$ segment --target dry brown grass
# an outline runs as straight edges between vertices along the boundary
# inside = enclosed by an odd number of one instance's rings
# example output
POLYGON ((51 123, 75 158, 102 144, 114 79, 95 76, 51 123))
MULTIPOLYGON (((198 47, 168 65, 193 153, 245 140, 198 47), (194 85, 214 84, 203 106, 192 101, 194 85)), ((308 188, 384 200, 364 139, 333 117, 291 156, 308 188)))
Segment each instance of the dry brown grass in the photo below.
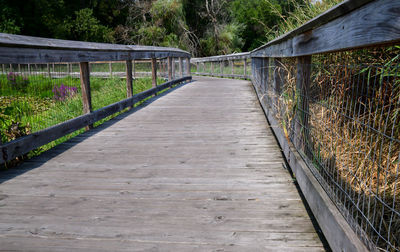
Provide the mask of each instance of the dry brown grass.
MULTIPOLYGON (((377 244, 380 249, 395 251, 400 249, 400 177, 400 114, 400 73, 397 73, 399 48, 393 46, 393 49, 372 49, 317 56, 313 58, 312 76, 313 80, 308 94, 309 102, 309 128, 304 130, 303 136, 307 136, 306 148, 299 150, 315 167, 331 187, 331 191, 337 194, 333 196, 345 207, 348 216, 356 220, 356 225, 363 230, 371 242, 377 244), (386 238, 392 246, 387 246, 386 238)), ((284 65, 286 70, 285 83, 282 94, 278 95, 273 92, 267 93, 271 100, 277 100, 272 106, 288 139, 293 139, 293 126, 299 95, 296 89, 294 60, 287 59, 284 65)))

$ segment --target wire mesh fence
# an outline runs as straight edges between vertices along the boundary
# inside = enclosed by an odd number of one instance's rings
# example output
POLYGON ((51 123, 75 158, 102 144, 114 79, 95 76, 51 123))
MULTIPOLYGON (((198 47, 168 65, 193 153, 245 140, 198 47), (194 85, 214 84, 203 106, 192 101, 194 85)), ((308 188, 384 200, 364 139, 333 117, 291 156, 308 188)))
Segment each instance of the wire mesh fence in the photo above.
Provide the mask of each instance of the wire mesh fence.
POLYGON ((297 58, 270 59, 266 58, 254 58, 256 68, 253 72, 253 78, 264 94, 263 98, 278 122, 287 138, 292 142, 315 176, 355 231, 369 247, 385 251, 400 251, 400 128, 400 77, 399 68, 400 46, 381 47, 312 56, 312 63, 299 65, 297 58), (301 79, 309 79, 309 82, 301 83, 301 79))
POLYGON ((217 60, 212 60, 208 61, 206 60, 198 62, 191 63, 191 72, 195 74, 212 76, 221 77, 226 77, 230 78, 234 77, 239 78, 248 78, 251 73, 251 67, 249 58, 239 59, 231 59, 230 60, 228 56, 226 59, 217 60))
MULTIPOLYGON (((81 84, 80 63, 49 63, 47 64, 1 64, 0 75, 0 117, 1 143, 3 144, 75 118, 84 114, 81 84)), ((128 98, 126 61, 122 62, 89 62, 91 105, 93 111, 128 98)), ((133 62, 133 78, 132 93, 137 94, 153 87, 151 60, 138 60, 133 62)), ((168 77, 168 70, 166 64, 166 59, 157 59, 157 84, 164 83, 168 77)), ((44 146, 28 155, 35 155, 56 145, 83 131, 81 130, 44 146)), ((183 65, 180 73, 178 62, 174 70, 179 72, 173 74, 173 78, 178 78, 185 74, 183 65)), ((118 114, 115 114, 95 123, 98 125, 118 114)))

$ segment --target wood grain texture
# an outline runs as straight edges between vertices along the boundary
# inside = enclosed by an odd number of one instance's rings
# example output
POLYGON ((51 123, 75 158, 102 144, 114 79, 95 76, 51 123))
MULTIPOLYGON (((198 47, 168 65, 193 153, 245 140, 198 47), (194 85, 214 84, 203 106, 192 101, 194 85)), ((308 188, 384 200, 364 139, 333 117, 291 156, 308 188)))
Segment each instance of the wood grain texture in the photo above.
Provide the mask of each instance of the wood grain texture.
MULTIPOLYGON (((83 114, 88 114, 92 112, 91 92, 90 83, 90 76, 89 63, 87 62, 80 62, 80 74, 81 92, 82 96, 83 114)), ((93 124, 90 124, 86 126, 87 131, 88 130, 92 128, 93 128, 93 124)), ((49 67, 49 64, 46 65, 49 67)))
POLYGON ((248 58, 250 57, 250 53, 249 52, 245 52, 243 53, 238 53, 226 55, 221 55, 208 57, 196 58, 191 58, 191 61, 193 64, 201 62, 208 62, 212 61, 214 62, 230 60, 241 59, 248 58))
POLYGON ((131 60, 127 60, 126 63, 126 84, 127 98, 129 98, 133 96, 133 88, 132 83, 133 85, 132 67, 132 62, 131 60))
MULTIPOLYGON (((274 132, 279 143, 283 153, 288 161, 291 168, 302 191, 304 196, 325 236, 330 246, 333 251, 347 251, 352 252, 369 251, 351 227, 327 194, 308 166, 300 156, 292 143, 288 140, 275 116, 274 112, 270 110, 270 107, 267 103, 264 95, 259 86, 255 84, 257 80, 253 79, 253 85, 261 105, 265 112, 271 128, 274 132)), ((375 251, 376 249, 370 250, 375 251)))
POLYGON ((400 42, 400 1, 387 0, 365 1, 356 1, 350 0, 345 3, 340 4, 325 14, 326 15, 335 10, 339 13, 333 16, 335 19, 324 17, 324 13, 315 20, 321 19, 321 21, 313 23, 313 25, 304 25, 310 29, 301 28, 279 38, 251 52, 252 57, 264 56, 269 57, 291 57, 346 50, 390 43, 400 42), (349 12, 345 7, 349 5, 357 6, 359 2, 360 7, 349 12))
POLYGON ((24 164, 17 169, 1 173, 0 190, 0 250, 7 251, 324 251, 290 176, 282 166, 283 158, 264 116, 250 83, 246 81, 211 78, 199 78, 192 83, 182 86, 133 113, 121 115, 98 128, 87 132, 24 164))
POLYGON ((9 63, 36 63, 59 62, 67 62, 102 61, 109 60, 113 61, 120 60, 142 59, 163 58, 170 56, 179 57, 191 57, 188 52, 175 48, 148 46, 111 44, 52 39, 0 33, 0 62, 9 63))
POLYGON ((191 76, 186 77, 167 82, 154 88, 145 91, 134 95, 130 98, 120 101, 97 110, 51 127, 25 136, 4 144, 1 148, 0 163, 4 163, 24 154, 41 146, 57 139, 96 122, 109 116, 121 111, 126 108, 134 106, 134 104, 152 96, 156 93, 177 84, 191 80, 191 76))

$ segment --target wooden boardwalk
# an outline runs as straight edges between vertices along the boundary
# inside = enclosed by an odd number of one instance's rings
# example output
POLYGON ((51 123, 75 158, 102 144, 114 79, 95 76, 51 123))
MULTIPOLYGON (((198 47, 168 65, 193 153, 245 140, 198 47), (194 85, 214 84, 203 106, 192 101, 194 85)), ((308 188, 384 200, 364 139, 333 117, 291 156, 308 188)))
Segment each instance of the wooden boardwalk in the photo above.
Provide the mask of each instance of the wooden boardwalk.
POLYGON ((324 250, 289 174, 284 168, 280 151, 266 121, 250 83, 245 81, 210 78, 197 78, 194 82, 182 86, 133 113, 127 113, 116 118, 95 129, 73 139, 13 170, 0 173, 0 251, 269 251, 320 251, 324 250))

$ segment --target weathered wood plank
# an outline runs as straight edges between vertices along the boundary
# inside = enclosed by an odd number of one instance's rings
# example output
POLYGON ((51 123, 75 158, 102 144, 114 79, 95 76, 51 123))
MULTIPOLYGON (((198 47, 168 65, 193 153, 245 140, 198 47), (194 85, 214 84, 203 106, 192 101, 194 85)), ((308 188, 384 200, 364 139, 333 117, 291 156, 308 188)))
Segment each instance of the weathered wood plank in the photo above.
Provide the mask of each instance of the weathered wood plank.
POLYGON ((194 82, 183 86, 128 115, 121 115, 97 128, 87 132, 24 164, 18 168, 0 174, 0 250, 27 251, 198 251, 325 251, 304 207, 288 171, 284 169, 282 156, 258 103, 249 82, 214 78, 199 78, 194 82))
POLYGON ((4 163, 24 154, 41 146, 57 139, 96 122, 118 112, 119 112, 128 107, 132 107, 134 104, 143 100, 166 88, 179 83, 191 80, 191 76, 170 81, 156 87, 135 95, 130 98, 121 101, 107 106, 92 112, 67 121, 65 122, 51 127, 28 135, 7 143, 1 146, 1 150, 0 163, 4 163))
MULTIPOLYGON (((81 62, 80 65, 80 76, 81 90, 82 96, 83 114, 88 114, 92 112, 91 92, 90 83, 90 76, 89 63, 87 62, 81 62)), ((86 130, 93 128, 93 124, 88 124, 90 125, 86 126, 86 130)), ((48 66, 49 68, 49 64, 47 64, 48 66)))
POLYGON ((189 53, 179 49, 173 48, 148 46, 128 45, 123 45, 74 41, 33 37, 0 33, 0 62, 9 63, 36 63, 59 62, 79 62, 102 61, 109 60, 113 61, 120 60, 141 59, 162 58, 171 56, 176 57, 190 57, 189 53))
POLYGON ((132 62, 131 60, 127 60, 126 63, 126 80, 127 94, 127 98, 129 98, 133 96, 133 84, 132 67, 132 62))
POLYGON ((271 57, 291 57, 307 55, 366 47, 383 44, 398 42, 400 41, 400 1, 384 0, 375 1, 365 0, 347 0, 295 30, 262 46, 251 53, 252 57, 262 56, 271 57))

